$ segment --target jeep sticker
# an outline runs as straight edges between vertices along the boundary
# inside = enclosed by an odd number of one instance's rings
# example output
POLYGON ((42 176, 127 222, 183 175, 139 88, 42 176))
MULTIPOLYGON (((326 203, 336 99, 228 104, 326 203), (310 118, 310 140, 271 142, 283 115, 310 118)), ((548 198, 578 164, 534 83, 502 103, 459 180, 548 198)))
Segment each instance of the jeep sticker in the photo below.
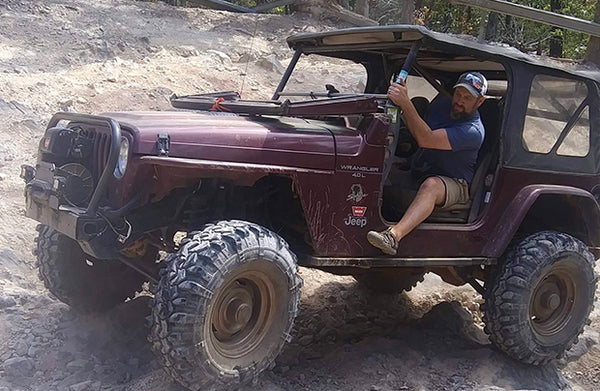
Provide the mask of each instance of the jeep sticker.
POLYGON ((351 187, 350 193, 347 197, 347 201, 352 201, 356 203, 362 202, 361 201, 365 198, 366 198, 368 194, 365 194, 363 189, 361 185, 359 184, 353 184, 351 187))
POLYGON ((350 226, 357 226, 362 228, 363 227, 367 225, 367 218, 365 217, 360 217, 354 216, 350 213, 347 218, 344 221, 345 225, 350 226))

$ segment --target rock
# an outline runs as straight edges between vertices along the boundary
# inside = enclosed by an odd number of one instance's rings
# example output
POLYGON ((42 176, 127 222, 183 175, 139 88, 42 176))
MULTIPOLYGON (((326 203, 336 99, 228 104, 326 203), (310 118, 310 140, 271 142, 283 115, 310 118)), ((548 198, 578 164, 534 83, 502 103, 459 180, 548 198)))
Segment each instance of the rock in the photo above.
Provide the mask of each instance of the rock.
POLYGON ((23 114, 27 114, 30 110, 25 104, 17 101, 12 100, 14 101, 10 101, 11 106, 16 110, 22 113, 23 114))
POLYGON ((31 345, 28 350, 26 355, 32 358, 38 357, 37 356, 42 349, 38 346, 34 345, 31 345))
POLYGON ((587 353, 590 348, 595 345, 599 343, 599 333, 588 326, 586 326, 583 333, 579 337, 578 342, 572 346, 569 350, 565 352, 564 356, 559 360, 559 365, 565 365, 570 362, 578 359, 582 356, 587 353))
POLYGON ((185 58, 199 56, 199 52, 194 46, 188 45, 184 45, 177 47, 175 50, 178 55, 185 58))
POLYGON ((78 97, 76 101, 78 102, 76 103, 84 104, 88 102, 85 98, 81 97, 78 97))
MULTIPOLYGON (((0 309, 3 309, 12 307, 16 305, 17 304, 14 298, 10 296, 6 296, 8 297, 0 297, 0 309)), ((0 180, 2 180, 2 175, 0 172, 0 180)))
POLYGON ((26 355, 29 348, 29 347, 26 343, 22 341, 18 341, 15 345, 14 349, 16 354, 19 356, 24 356, 26 355))
POLYGON ((67 363, 66 367, 70 372, 74 372, 86 368, 88 365, 88 361, 83 359, 76 359, 67 363))
POLYGON ((271 54, 259 60, 258 63, 259 65, 269 71, 278 72, 276 73, 282 74, 286 71, 285 67, 282 65, 274 54, 271 54))
POLYGON ((92 380, 87 380, 89 381, 86 381, 69 386, 69 391, 88 391, 97 390, 100 388, 92 388, 93 384, 92 380))
POLYGON ((32 360, 26 357, 14 357, 5 361, 0 368, 4 370, 6 376, 15 378, 24 377, 29 377, 34 373, 35 369, 34 365, 32 360))
POLYGON ((220 58, 220 60, 224 63, 232 64, 231 63, 232 61, 230 57, 226 54, 220 51, 210 49, 206 51, 208 52, 207 53, 213 54, 220 58))
POLYGON ((305 335, 299 339, 299 344, 303 346, 305 346, 310 345, 313 341, 314 337, 311 335, 305 335))
POLYGON ((448 330, 453 333, 461 336, 479 345, 490 345, 489 337, 479 328, 475 325, 471 314, 456 301, 450 302, 442 302, 433 307, 421 320, 422 324, 428 327, 439 329, 448 330))
POLYGON ((59 101, 59 103, 62 106, 68 107, 73 105, 74 102, 73 99, 66 99, 59 101))

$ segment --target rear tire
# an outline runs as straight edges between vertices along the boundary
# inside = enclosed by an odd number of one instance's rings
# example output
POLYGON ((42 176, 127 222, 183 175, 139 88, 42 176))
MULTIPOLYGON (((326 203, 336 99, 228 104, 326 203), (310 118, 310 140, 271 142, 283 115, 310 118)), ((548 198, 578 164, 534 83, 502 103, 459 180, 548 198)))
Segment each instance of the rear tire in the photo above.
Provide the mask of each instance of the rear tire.
POLYGON ((422 268, 400 271, 379 271, 353 275, 356 281, 363 287, 374 292, 380 293, 393 294, 400 293, 404 291, 409 291, 419 283, 423 281, 425 272, 422 268))
POLYGON ((155 352, 170 375, 182 385, 192 390, 207 389, 226 389, 249 382, 272 364, 290 335, 294 320, 298 312, 301 284, 295 256, 281 237, 259 225, 240 221, 224 221, 214 225, 208 225, 203 231, 190 233, 181 243, 178 253, 167 256, 153 304, 149 339, 155 352))
POLYGON ((486 301, 483 308, 486 330, 495 346, 512 357, 525 363, 537 365, 545 364, 557 358, 574 344, 586 324, 593 307, 597 278, 594 272, 594 258, 584 243, 567 234, 548 231, 534 234, 524 239, 508 252, 504 262, 496 272, 491 284, 486 290, 486 301))
MULTIPOLYGON (((76 241, 45 225, 38 225, 37 229, 39 233, 36 239, 36 252, 40 278, 48 290, 62 302, 81 312, 101 312, 106 311, 115 306, 134 294, 136 290, 140 290, 145 278, 136 271, 116 260, 102 261, 96 260, 84 253, 76 241)), ((150 257, 157 254, 154 252, 145 256, 150 257)))

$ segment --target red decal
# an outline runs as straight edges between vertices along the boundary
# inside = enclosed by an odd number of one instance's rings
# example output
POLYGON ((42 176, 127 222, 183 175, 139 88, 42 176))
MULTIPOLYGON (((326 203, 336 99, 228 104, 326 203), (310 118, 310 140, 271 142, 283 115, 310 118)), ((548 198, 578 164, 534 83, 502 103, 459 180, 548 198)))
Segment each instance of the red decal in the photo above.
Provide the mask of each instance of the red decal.
POLYGON ((353 216, 359 217, 363 217, 365 215, 367 208, 368 207, 358 206, 352 206, 352 210, 353 216))

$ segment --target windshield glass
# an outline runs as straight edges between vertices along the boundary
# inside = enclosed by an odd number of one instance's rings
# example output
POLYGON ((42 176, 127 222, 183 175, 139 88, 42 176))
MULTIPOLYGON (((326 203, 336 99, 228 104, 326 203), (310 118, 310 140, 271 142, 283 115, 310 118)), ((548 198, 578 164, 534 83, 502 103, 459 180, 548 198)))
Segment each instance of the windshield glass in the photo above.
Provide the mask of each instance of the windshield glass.
MULTIPOLYGON (((335 87, 338 92, 351 94, 364 92, 367 80, 367 74, 364 66, 349 60, 326 57, 320 55, 313 54, 309 55, 302 55, 295 67, 290 78, 281 94, 281 98, 293 100, 303 100, 310 99, 311 92, 315 98, 324 98, 327 92, 326 85, 329 84, 335 87)), ((289 66, 289 60, 283 64, 289 66)))

